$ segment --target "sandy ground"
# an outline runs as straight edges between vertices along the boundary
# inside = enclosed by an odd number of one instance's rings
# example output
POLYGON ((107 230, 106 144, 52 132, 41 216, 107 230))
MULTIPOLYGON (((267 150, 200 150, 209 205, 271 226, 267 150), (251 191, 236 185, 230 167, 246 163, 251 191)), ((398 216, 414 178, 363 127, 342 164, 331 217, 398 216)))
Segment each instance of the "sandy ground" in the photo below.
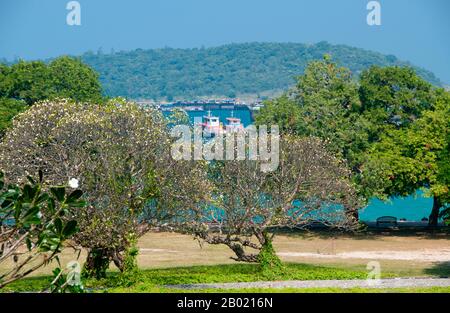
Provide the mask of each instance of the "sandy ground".
POLYGON ((330 254, 295 252, 283 252, 277 253, 281 257, 297 257, 316 258, 339 259, 358 259, 381 260, 388 260, 421 261, 444 262, 450 261, 450 249, 422 249, 424 250, 396 251, 392 250, 374 251, 355 251, 330 254))
POLYGON ((280 257, 291 260, 299 259, 319 259, 342 260, 358 259, 373 260, 393 260, 406 261, 429 262, 450 262, 450 238, 440 237, 433 238, 429 237, 397 236, 351 237, 321 238, 312 236, 307 238, 289 237, 281 237, 275 239, 275 244, 280 257))
MULTIPOLYGON (((450 269, 450 238, 443 236, 430 237, 426 236, 363 236, 353 237, 343 236, 335 238, 323 236, 276 235, 274 242, 274 246, 282 260, 288 262, 305 263, 359 269, 365 270, 369 261, 379 261, 382 271, 394 272, 404 276, 422 276, 432 274, 433 270, 443 266, 450 269)), ((197 242, 188 236, 171 233, 153 233, 145 235, 140 241, 141 253, 139 259, 140 267, 164 267, 198 265, 236 263, 229 258, 234 254, 225 246, 213 246, 205 244, 201 248, 197 242)))
MULTIPOLYGON (((382 269, 409 276, 423 276, 428 270, 442 266, 450 266, 450 238, 443 236, 432 237, 398 236, 367 236, 349 237, 343 236, 335 238, 324 236, 276 235, 274 243, 274 247, 283 261, 326 265, 359 269, 365 269, 369 261, 376 261, 380 262, 382 269)), ((139 240, 140 253, 138 261, 141 268, 158 268, 178 266, 205 265, 235 263, 230 257, 234 255, 227 247, 220 245, 201 245, 190 236, 171 233, 148 233, 139 240)), ((77 253, 70 249, 66 249, 61 258, 63 264, 77 259, 77 253)), ((38 271, 37 274, 49 273, 54 266, 50 265, 38 271)), ((10 264, 2 264, 0 269, 1 273, 10 264)), ((85 259, 85 252, 81 252, 80 262, 85 259)))

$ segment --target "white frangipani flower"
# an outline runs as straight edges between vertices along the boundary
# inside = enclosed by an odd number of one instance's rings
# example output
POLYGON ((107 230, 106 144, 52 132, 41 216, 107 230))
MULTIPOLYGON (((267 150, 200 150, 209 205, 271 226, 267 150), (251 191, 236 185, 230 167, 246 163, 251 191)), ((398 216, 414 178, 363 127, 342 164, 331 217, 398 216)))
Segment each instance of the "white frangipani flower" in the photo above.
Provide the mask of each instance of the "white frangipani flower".
POLYGON ((79 181, 75 178, 71 178, 69 181, 69 185, 70 187, 75 189, 79 187, 79 181))

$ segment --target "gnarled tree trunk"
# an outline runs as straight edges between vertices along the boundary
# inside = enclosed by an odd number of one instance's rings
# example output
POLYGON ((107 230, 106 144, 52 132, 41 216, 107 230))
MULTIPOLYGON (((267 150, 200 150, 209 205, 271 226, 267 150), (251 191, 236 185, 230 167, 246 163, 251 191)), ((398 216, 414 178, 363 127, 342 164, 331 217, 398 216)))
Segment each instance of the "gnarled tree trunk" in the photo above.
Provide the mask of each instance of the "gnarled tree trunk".
POLYGON ((359 211, 357 208, 349 207, 345 206, 347 207, 344 207, 345 213, 347 218, 350 222, 351 224, 355 224, 359 222, 359 211))
POLYGON ((258 262, 258 255, 256 254, 251 254, 245 253, 244 248, 241 244, 237 243, 227 243, 228 247, 233 250, 233 251, 236 255, 236 258, 231 258, 233 259, 240 262, 245 262, 254 263, 258 262))
POLYGON ((109 268, 110 258, 108 249, 97 248, 95 249, 91 249, 88 253, 83 269, 83 275, 94 278, 99 279, 106 277, 106 270, 109 268))
POLYGON ((431 213, 429 217, 429 227, 433 227, 433 228, 437 227, 438 223, 439 216, 440 210, 442 206, 442 203, 439 197, 435 196, 433 198, 433 205, 431 213))
POLYGON ((107 248, 97 248, 89 251, 83 270, 85 276, 94 278, 99 279, 106 277, 106 271, 108 270, 110 262, 114 262, 115 265, 122 273, 124 269, 124 258, 120 251, 118 250, 107 248))

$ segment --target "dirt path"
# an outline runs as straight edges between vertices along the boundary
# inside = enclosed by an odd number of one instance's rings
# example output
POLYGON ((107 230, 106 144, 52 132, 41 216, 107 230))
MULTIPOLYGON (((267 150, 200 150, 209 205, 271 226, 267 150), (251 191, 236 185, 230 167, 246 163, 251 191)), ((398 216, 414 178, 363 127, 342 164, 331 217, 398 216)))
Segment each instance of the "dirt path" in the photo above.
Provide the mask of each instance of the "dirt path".
POLYGON ((351 288, 396 288, 419 287, 450 287, 450 279, 429 279, 407 278, 403 278, 399 279, 364 280, 322 280, 300 281, 251 282, 227 283, 202 284, 169 285, 165 287, 177 289, 233 289, 256 288, 275 288, 279 289, 286 288, 342 288, 346 289, 351 288))
POLYGON ((277 254, 281 257, 304 257, 309 258, 332 259, 359 259, 382 260, 395 260, 412 261, 435 262, 446 262, 450 261, 450 249, 420 249, 416 250, 408 250, 404 251, 392 250, 368 251, 353 251, 330 254, 303 252, 280 252, 277 254))
MULTIPOLYGON (((379 261, 383 272, 391 272, 398 273, 402 276, 419 277, 429 274, 429 269, 447 267, 446 273, 450 273, 450 236, 383 236, 379 235, 330 237, 313 235, 279 235, 275 236, 274 246, 283 261, 288 262, 313 264, 364 270, 369 261, 379 261)), ((234 255, 230 249, 222 245, 211 245, 205 244, 200 247, 198 242, 188 235, 160 232, 162 233, 149 233, 140 238, 139 243, 140 252, 138 258, 138 263, 141 268, 162 268, 184 266, 230 264, 237 263, 229 258, 234 255)), ((78 253, 70 249, 65 249, 61 256, 61 262, 65 264, 70 261, 77 260, 78 253)), ((51 274, 52 269, 57 265, 52 263, 34 273, 34 275, 51 274)), ((4 268, 10 268, 14 264, 4 263, 0 269, 0 274, 4 268)), ((87 253, 83 251, 79 261, 84 262, 87 253)))

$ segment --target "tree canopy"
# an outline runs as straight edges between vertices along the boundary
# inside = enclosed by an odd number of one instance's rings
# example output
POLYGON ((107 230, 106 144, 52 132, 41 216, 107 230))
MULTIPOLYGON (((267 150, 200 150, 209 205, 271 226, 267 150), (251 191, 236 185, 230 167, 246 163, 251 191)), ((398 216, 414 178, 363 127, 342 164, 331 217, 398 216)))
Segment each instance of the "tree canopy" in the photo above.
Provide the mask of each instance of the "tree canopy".
MULTIPOLYGON (((346 159, 355 176, 361 174, 361 166, 364 156, 364 152, 368 147, 369 142, 368 133, 369 123, 359 112, 361 106, 358 94, 358 85, 352 79, 349 70, 332 62, 328 55, 323 60, 311 62, 306 69, 304 75, 299 76, 296 86, 285 95, 277 99, 267 102, 267 104, 256 117, 256 123, 260 125, 265 124, 279 124, 282 130, 290 132, 300 136, 315 136, 328 142, 328 149, 334 154, 346 159)), ((363 187, 359 192, 366 191, 363 187)))
POLYGON ((382 68, 374 66, 362 72, 359 82, 352 80, 349 69, 333 63, 328 55, 323 60, 310 62, 304 74, 298 77, 296 86, 284 95, 268 102, 256 117, 257 124, 278 124, 283 132, 292 132, 301 136, 316 136, 328 142, 328 149, 346 159, 351 170, 354 182, 360 195, 367 200, 374 196, 384 198, 391 196, 406 195, 412 194, 420 188, 426 188, 431 196, 435 197, 435 207, 430 223, 437 224, 437 216, 449 195, 448 159, 449 105, 449 93, 443 89, 434 87, 416 74, 412 68, 395 66, 382 68))
POLYGON ((361 111, 375 126, 374 131, 371 135, 376 137, 378 133, 383 132, 379 127, 390 127, 396 128, 406 126, 421 116, 422 111, 432 109, 434 104, 437 100, 431 84, 420 78, 412 68, 404 67, 388 67, 382 68, 375 65, 361 74, 359 91, 361 102, 361 111))
POLYGON ((41 61, 20 61, 10 66, 4 64, 0 64, 0 113, 0 136, 8 126, 9 127, 14 116, 23 111, 29 106, 38 101, 59 98, 69 98, 75 101, 83 102, 88 101, 98 103, 103 101, 102 90, 97 73, 78 59, 72 58, 67 56, 63 56, 52 61, 48 64, 41 61))
POLYGON ((450 190, 449 152, 450 121, 450 97, 448 93, 444 92, 436 103, 434 110, 427 110, 422 112, 422 116, 415 121, 407 128, 394 129, 381 135, 381 140, 373 145, 369 154, 370 161, 376 163, 383 171, 379 178, 383 180, 384 192, 388 195, 398 195, 403 196, 413 194, 417 189, 424 188, 428 194, 434 198, 433 210, 430 216, 430 223, 436 225, 440 210, 449 200, 450 190))

